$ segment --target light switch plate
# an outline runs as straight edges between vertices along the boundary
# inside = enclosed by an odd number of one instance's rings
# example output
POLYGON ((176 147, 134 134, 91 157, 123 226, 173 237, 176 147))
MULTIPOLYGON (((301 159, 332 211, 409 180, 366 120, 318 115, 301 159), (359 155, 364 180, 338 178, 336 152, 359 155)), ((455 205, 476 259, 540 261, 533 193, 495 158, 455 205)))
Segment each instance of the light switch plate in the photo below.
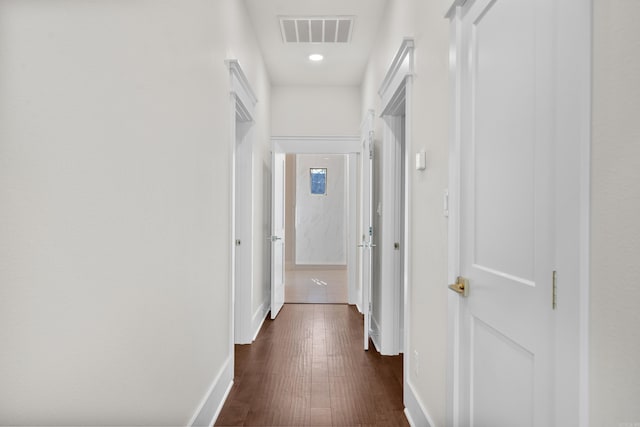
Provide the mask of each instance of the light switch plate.
POLYGON ((421 152, 416 153, 416 170, 425 170, 426 168, 426 153, 423 151, 419 151, 421 152))

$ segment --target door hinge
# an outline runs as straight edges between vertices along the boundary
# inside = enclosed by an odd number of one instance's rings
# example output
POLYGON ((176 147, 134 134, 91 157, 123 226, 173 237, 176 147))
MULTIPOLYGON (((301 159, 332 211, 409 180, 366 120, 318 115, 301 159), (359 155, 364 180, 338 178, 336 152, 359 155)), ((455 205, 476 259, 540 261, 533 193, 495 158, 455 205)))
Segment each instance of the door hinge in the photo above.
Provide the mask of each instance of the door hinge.
POLYGON ((372 302, 369 302, 369 314, 373 313, 372 312, 372 302))
POLYGON ((445 191, 444 189, 443 200, 443 206, 444 216, 448 218, 449 216, 449 193, 447 189, 445 191))
POLYGON ((552 308, 554 311, 557 307, 557 271, 553 271, 552 276, 552 308))

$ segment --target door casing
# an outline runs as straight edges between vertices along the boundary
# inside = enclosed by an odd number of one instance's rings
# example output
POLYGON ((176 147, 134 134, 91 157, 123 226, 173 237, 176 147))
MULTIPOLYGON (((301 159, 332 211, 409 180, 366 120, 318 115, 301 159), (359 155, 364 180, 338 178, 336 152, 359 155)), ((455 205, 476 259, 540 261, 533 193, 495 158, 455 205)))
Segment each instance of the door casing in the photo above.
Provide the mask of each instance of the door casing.
MULTIPOLYGON (((224 61, 229 69, 230 83, 229 114, 229 129, 231 176, 232 187, 230 205, 231 211, 230 237, 229 241, 231 258, 230 267, 231 286, 230 295, 230 357, 233 362, 234 343, 249 343, 253 340, 252 327, 252 290, 253 274, 249 273, 249 279, 236 284, 236 262, 240 261, 236 258, 236 226, 243 227, 244 234, 243 243, 249 246, 250 258, 242 260, 244 266, 251 271, 253 263, 252 257, 253 251, 253 228, 251 219, 247 220, 239 218, 236 209, 237 197, 245 197, 244 203, 253 206, 253 189, 247 194, 238 194, 236 172, 237 155, 246 156, 243 160, 252 163, 252 135, 251 128, 254 122, 254 111, 257 99, 238 61, 233 59, 224 61), (239 139, 250 146, 241 153, 237 153, 239 146, 239 139)), ((251 188, 253 180, 252 175, 254 168, 250 168, 247 186, 251 188)))
MULTIPOLYGON (((360 153, 360 142, 358 137, 343 136, 329 137, 289 136, 284 137, 272 136, 271 141, 272 153, 299 154, 347 154, 348 173, 347 192, 356 194, 358 178, 354 169, 358 162, 357 159, 360 153)), ((355 202, 356 196, 349 198, 354 200, 347 203, 347 259, 349 304, 359 304, 351 299, 357 294, 357 262, 356 251, 359 219, 355 225, 351 218, 356 216, 355 202)))
MULTIPOLYGON (((412 151, 411 131, 412 127, 412 84, 414 64, 414 42, 412 38, 404 38, 384 78, 378 93, 381 99, 382 137, 382 155, 383 169, 380 179, 382 190, 380 207, 382 216, 379 245, 376 249, 380 251, 381 261, 380 279, 382 287, 381 318, 379 343, 374 339, 374 343, 382 354, 389 355, 399 354, 405 348, 410 348, 409 342, 410 316, 409 312, 411 257, 409 249, 411 244, 410 231, 411 217, 409 195, 411 191, 409 155, 412 151), (404 187, 404 196, 401 207, 398 202, 398 190, 404 187), (399 252, 393 247, 396 242, 401 244, 400 251, 405 255, 399 258, 395 255, 399 252), (404 158, 398 158, 398 146, 404 149, 404 158), (403 116, 405 132, 401 132, 403 116), (390 285, 399 281, 399 286, 390 285), (404 174, 399 172, 404 168, 404 174)), ((405 352, 403 365, 404 385, 406 390, 410 361, 407 352, 405 352)))

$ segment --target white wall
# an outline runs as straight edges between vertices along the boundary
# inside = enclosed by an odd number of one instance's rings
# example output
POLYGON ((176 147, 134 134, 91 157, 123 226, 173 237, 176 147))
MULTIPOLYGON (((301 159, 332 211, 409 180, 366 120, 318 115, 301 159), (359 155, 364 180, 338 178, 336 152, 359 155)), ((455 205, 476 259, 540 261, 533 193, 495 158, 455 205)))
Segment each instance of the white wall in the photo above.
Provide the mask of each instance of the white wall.
POLYGON ((359 135, 360 124, 362 119, 360 91, 357 86, 274 86, 272 90, 271 98, 272 116, 272 136, 350 136, 359 135))
MULTIPOLYGON (((239 58, 260 100, 256 133, 265 145, 270 131, 268 78, 250 33, 243 3, 234 0, 142 1, 137 2, 64 0, 54 2, 3 0, 0 6, 0 285, 0 425, 186 425, 230 356, 230 163, 229 80, 224 58, 239 58)), ((265 175, 266 156, 258 146, 254 168, 265 175)), ((261 228, 263 203, 256 202, 256 223, 261 228)), ((256 235, 256 252, 263 251, 262 238, 256 235)), ((256 268, 256 276, 262 280, 263 268, 256 268)))
POLYGON ((640 423, 640 327, 640 287, 637 282, 640 275, 640 154, 640 123, 637 116, 640 109, 640 30, 636 21, 640 13, 640 2, 625 0, 593 1, 594 12, 592 162, 591 262, 590 377, 590 426, 625 426, 629 423, 640 423))
MULTIPOLYGON (((389 0, 379 32, 379 38, 367 68, 362 86, 362 118, 371 107, 380 115, 380 101, 377 93, 389 65, 405 36, 412 36, 415 40, 415 75, 413 81, 413 123, 407 133, 411 132, 413 144, 409 149, 409 158, 414 158, 416 151, 425 150, 427 154, 427 170, 419 172, 410 167, 410 236, 421 236, 412 239, 409 253, 411 269, 409 273, 410 283, 408 295, 411 331, 404 351, 420 353, 419 374, 410 369, 408 380, 417 397, 437 426, 445 426, 446 366, 447 280, 447 223, 442 211, 443 190, 447 187, 448 167, 448 108, 449 103, 448 80, 448 22, 443 16, 442 3, 411 0, 389 0)), ((379 144, 381 125, 377 119, 376 139, 379 144)))
POLYGON ((295 241, 295 264, 300 265, 346 265, 346 197, 347 191, 346 168, 346 155, 317 155, 297 154, 296 158, 295 241), (310 194, 310 168, 327 168, 326 195, 321 195, 310 194))

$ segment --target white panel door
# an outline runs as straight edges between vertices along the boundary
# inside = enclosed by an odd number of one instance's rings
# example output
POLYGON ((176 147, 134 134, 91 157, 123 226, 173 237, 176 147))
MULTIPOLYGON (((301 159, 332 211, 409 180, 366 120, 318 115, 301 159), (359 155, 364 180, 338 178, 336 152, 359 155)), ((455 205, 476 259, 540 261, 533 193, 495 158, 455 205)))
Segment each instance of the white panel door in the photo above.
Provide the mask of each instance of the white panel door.
POLYGON ((271 237, 272 245, 271 271, 272 276, 271 285, 271 318, 275 319, 284 303, 285 282, 284 266, 285 246, 285 162, 286 154, 274 152, 272 155, 272 233, 271 237))
POLYGON ((252 230, 252 147, 250 135, 251 122, 236 122, 235 171, 235 306, 234 310, 235 318, 235 344, 250 344, 253 338, 251 330, 251 296, 253 269, 252 230))
POLYGON ((358 245, 361 250, 362 276, 362 309, 364 313, 364 350, 368 350, 369 346, 369 336, 371 321, 371 294, 373 265, 372 264, 372 252, 376 245, 374 243, 373 212, 373 132, 368 132, 362 143, 361 160, 362 158, 362 222, 361 243, 358 245))
POLYGON ((460 396, 458 420, 460 426, 491 427, 553 426, 552 302, 553 252, 552 204, 553 188, 552 126, 553 18, 551 0, 475 0, 467 3, 462 16, 461 94, 460 275, 468 279, 468 297, 461 296, 460 339, 460 396))

